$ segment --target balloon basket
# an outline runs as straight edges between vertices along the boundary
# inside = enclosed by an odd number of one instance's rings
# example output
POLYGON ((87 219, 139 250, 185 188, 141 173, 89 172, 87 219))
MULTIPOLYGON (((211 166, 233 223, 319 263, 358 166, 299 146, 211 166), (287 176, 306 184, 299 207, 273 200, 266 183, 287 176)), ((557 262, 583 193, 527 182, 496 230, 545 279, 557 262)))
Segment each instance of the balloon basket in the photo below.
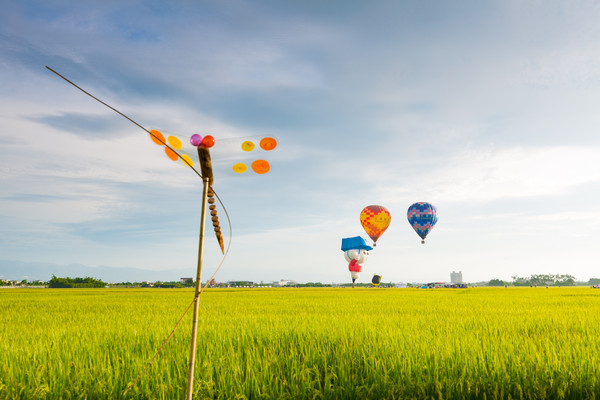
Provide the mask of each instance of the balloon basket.
POLYGON ((423 244, 426 242, 423 240, 420 242, 423 244))

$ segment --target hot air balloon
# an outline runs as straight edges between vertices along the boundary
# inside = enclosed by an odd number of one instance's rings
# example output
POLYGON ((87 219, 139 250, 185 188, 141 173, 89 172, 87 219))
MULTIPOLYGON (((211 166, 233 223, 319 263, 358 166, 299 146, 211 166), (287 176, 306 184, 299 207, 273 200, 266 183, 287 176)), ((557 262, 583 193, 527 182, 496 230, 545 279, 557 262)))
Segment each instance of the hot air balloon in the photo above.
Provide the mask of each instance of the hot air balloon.
POLYGON ((372 277, 372 282, 373 286, 378 286, 380 284, 382 277, 381 275, 374 274, 373 279, 372 277))
POLYGON ((348 267, 351 274, 352 282, 354 287, 356 279, 358 279, 362 270, 362 264, 367 260, 369 253, 367 252, 373 248, 367 245, 362 237, 358 236, 356 237, 342 239, 342 243, 341 250, 344 251, 344 257, 349 264, 348 267))
POLYGON ((360 277, 360 273, 362 270, 362 265, 357 262, 359 261, 355 260, 351 260, 351 261, 348 266, 348 268, 351 274, 353 289, 355 286, 355 281, 360 277))
POLYGON ((407 215, 408 221, 416 232, 422 239, 421 243, 423 243, 428 234, 433 228, 437 221, 437 210, 432 204, 425 202, 418 202, 411 205, 408 210, 407 215))
POLYGON ((360 222, 366 232, 373 241, 373 246, 376 246, 376 242, 388 227, 391 221, 391 214, 385 207, 377 205, 370 205, 363 209, 360 215, 360 222))

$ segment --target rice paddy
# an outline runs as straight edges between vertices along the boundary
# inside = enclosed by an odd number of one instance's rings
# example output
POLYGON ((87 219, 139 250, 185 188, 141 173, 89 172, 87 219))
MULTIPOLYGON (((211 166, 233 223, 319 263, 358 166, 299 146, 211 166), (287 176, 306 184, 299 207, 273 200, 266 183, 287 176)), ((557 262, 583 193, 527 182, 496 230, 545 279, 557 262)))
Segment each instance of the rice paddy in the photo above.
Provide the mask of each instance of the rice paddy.
MULTIPOLYGON (((279 289, 211 289, 201 295, 194 398, 247 399, 556 399, 600 399, 600 289, 580 288, 483 288, 426 290, 416 289, 285 288, 279 289)), ((186 316, 178 330, 128 395, 122 394, 155 353, 192 299, 194 290, 144 289, 0 289, 0 399, 180 399, 185 397, 192 315, 186 316)))

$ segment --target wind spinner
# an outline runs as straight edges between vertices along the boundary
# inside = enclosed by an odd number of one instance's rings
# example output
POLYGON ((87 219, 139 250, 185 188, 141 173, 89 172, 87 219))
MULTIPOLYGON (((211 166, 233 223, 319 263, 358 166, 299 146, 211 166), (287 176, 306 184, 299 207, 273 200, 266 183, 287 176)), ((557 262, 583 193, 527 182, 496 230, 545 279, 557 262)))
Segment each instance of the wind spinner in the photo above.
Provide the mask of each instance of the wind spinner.
MULTIPOLYGON (((218 198, 212 187, 214 182, 213 173, 213 167, 209 149, 215 145, 216 141, 211 135, 202 136, 195 134, 186 139, 175 135, 169 135, 165 137, 159 130, 149 130, 116 109, 94 96, 46 65, 46 68, 81 91, 125 118, 149 134, 152 140, 158 145, 162 146, 167 156, 174 161, 180 161, 186 166, 192 169, 203 181, 203 188, 198 257, 194 304, 193 322, 187 386, 186 391, 186 400, 192 400, 194 369, 195 361, 200 287, 201 283, 202 263, 206 214, 206 206, 208 202, 216 238, 223 254, 226 254, 214 198, 218 198)), ((237 162, 230 167, 235 174, 244 174, 251 171, 257 174, 265 174, 271 169, 268 161, 261 158, 252 161, 249 168, 245 162, 237 162)), ((255 141, 247 139, 241 141, 240 148, 244 153, 249 153, 255 150, 272 151, 277 147, 277 140, 272 137, 264 137, 257 142, 260 146, 256 147, 255 141)))
POLYGON ((212 188, 214 182, 212 162, 209 150, 217 144, 215 148, 225 158, 225 154, 236 162, 233 164, 228 162, 229 170, 236 175, 265 174, 270 171, 270 165, 268 161, 260 157, 266 152, 276 149, 278 141, 272 137, 252 137, 223 139, 218 142, 210 135, 202 136, 196 133, 188 137, 170 134, 166 136, 161 132, 155 129, 148 131, 153 142, 162 147, 168 158, 194 170, 198 175, 209 178, 208 200, 211 217, 217 240, 224 255, 224 244, 215 203, 215 194, 212 188))

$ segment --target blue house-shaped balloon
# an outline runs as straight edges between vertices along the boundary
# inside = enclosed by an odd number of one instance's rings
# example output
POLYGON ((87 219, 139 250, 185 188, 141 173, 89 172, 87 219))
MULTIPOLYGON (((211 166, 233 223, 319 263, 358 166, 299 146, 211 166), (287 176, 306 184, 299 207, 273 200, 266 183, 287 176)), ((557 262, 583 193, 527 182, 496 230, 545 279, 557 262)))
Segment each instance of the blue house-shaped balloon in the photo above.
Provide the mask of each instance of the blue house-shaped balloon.
POLYGON ((341 251, 345 251, 353 249, 358 249, 371 250, 374 248, 366 244, 365 240, 361 237, 360 236, 356 236, 356 237, 347 238, 343 238, 342 240, 341 251))

